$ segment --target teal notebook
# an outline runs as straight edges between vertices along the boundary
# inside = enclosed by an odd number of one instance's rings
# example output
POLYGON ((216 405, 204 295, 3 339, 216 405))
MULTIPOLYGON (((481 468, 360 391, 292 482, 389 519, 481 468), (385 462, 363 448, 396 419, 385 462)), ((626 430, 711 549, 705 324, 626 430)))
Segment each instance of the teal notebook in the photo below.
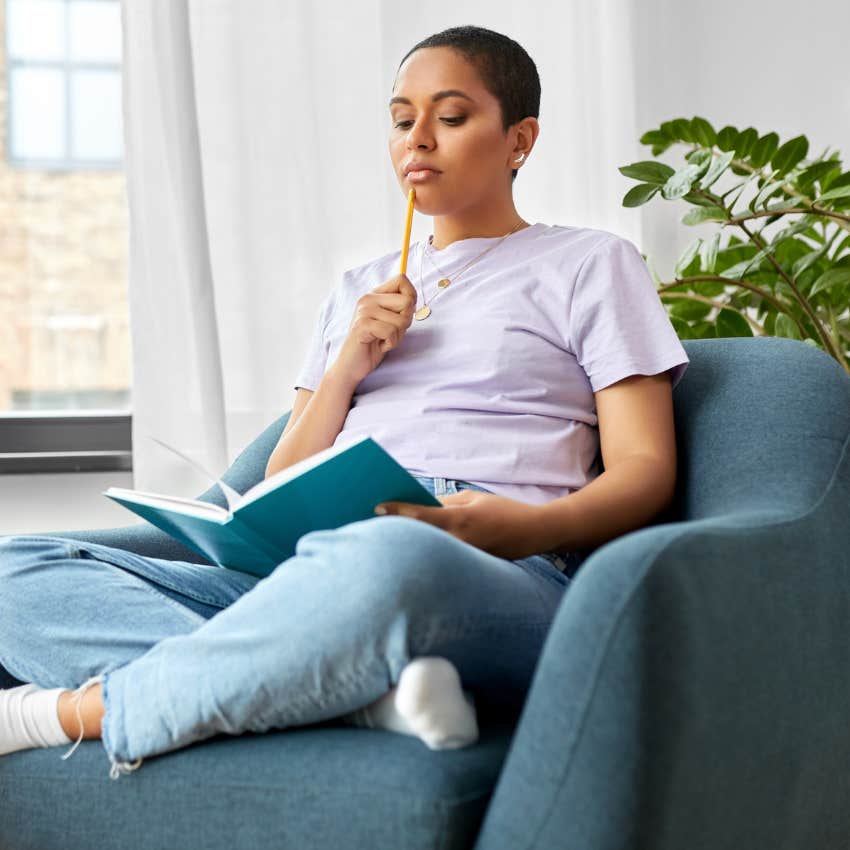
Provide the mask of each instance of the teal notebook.
POLYGON ((230 509, 197 500, 149 493, 111 486, 103 493, 218 565, 265 578, 282 562, 294 554, 297 541, 308 532, 321 529, 333 529, 351 522, 379 518, 374 513, 374 506, 384 501, 400 501, 427 506, 441 506, 440 502, 370 436, 344 447, 330 447, 258 483, 241 496, 223 485, 230 509))

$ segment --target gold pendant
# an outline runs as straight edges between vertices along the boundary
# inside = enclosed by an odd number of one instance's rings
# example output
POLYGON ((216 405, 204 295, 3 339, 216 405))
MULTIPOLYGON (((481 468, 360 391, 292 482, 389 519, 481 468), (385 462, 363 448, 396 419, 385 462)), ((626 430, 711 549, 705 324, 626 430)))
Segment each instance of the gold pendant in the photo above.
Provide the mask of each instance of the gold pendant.
POLYGON ((428 317, 431 313, 430 307, 425 305, 414 313, 414 318, 418 320, 423 320, 428 317))
POLYGON ((438 282, 437 286, 441 289, 443 289, 449 285, 451 281, 447 278, 443 278, 438 282))

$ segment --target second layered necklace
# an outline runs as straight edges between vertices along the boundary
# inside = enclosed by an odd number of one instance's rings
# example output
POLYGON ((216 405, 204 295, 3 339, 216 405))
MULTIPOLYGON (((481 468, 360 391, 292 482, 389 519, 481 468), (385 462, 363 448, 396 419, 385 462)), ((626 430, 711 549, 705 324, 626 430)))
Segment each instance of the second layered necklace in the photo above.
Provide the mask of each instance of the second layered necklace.
MULTIPOLYGON (((439 290, 431 300, 432 303, 438 295, 474 263, 519 229, 525 222, 521 221, 508 233, 469 262, 451 279, 446 275, 436 283, 439 290)), ((419 258, 419 283, 422 294, 423 306, 416 310, 414 318, 420 321, 430 316, 432 311, 429 305, 425 300, 422 276, 422 264, 427 244, 423 243, 419 258)), ((437 271, 444 273, 429 256, 437 271)), ((428 243, 429 245, 432 237, 429 237, 428 243)))

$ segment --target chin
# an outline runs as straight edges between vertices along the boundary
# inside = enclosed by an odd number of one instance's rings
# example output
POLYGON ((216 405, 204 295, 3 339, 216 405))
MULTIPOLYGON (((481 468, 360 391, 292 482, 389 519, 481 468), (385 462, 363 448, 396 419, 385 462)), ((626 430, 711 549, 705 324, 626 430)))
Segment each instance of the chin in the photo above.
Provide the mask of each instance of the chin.
POLYGON ((433 187, 425 185, 413 186, 405 183, 403 187, 405 199, 411 187, 415 189, 414 209, 418 212, 425 215, 434 216, 451 214, 455 209, 456 205, 452 203, 450 199, 433 187))

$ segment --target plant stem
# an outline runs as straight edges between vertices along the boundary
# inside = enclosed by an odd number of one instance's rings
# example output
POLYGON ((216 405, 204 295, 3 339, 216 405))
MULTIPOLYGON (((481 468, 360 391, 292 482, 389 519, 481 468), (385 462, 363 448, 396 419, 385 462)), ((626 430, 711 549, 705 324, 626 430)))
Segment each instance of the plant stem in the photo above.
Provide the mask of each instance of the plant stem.
MULTIPOLYGON (((808 301, 801 293, 792 277, 788 275, 772 253, 768 251, 765 256, 784 280, 788 283, 798 301, 812 321, 825 347, 839 362, 843 362, 829 334, 823 326, 808 301)), ((750 231, 743 222, 739 226, 760 249, 764 250, 766 246, 765 241, 757 234, 750 231)))
POLYGON ((727 303, 719 302, 704 296, 694 293, 680 293, 668 292, 662 297, 667 298, 682 298, 699 301, 716 307, 720 310, 730 310, 739 314, 749 323, 757 336, 765 336, 766 334, 763 328, 744 312, 727 303))
MULTIPOLYGON (((828 304, 830 322, 835 338, 839 345, 843 347, 840 330, 838 326, 835 314, 832 304, 828 304)), ((840 360, 846 371, 850 372, 850 365, 844 357, 842 351, 842 356, 840 360)))
POLYGON ((792 312, 787 309, 785 305, 766 291, 745 281, 714 275, 700 275, 676 279, 675 283, 665 284, 657 289, 660 294, 666 290, 682 283, 688 283, 700 281, 713 281, 722 282, 729 285, 736 285, 756 293, 774 306, 780 312, 789 316, 797 325, 802 337, 808 335, 805 327, 792 312))
POLYGON ((741 222, 761 217, 768 217, 781 214, 798 214, 817 215, 848 222, 850 222, 850 216, 845 216, 838 213, 822 210, 814 207, 807 209, 796 209, 792 208, 784 209, 775 209, 768 211, 755 212, 748 215, 740 216, 726 220, 723 224, 738 224, 741 222))
MULTIPOLYGON (((825 350, 832 356, 850 373, 850 366, 828 332, 824 327, 806 298, 803 296, 792 277, 788 275, 772 253, 768 251, 765 256, 789 286, 803 309, 809 316, 823 344, 825 350)), ((707 190, 696 189, 695 192, 709 199, 729 215, 733 215, 732 207, 727 207, 722 198, 707 190)), ((740 221, 737 226, 741 228, 752 242, 756 244, 761 250, 765 250, 767 246, 760 233, 755 233, 749 230, 744 222, 740 221)), ((838 227, 843 226, 842 222, 838 221, 838 227)), ((802 337, 808 336, 803 330, 802 337)), ((802 326, 797 322, 798 327, 802 330, 802 326)))
MULTIPOLYGON (((805 195, 798 191, 792 186, 786 183, 781 186, 781 190, 787 194, 800 200, 809 207, 808 212, 815 214, 828 215, 831 217, 835 217, 839 227, 850 232, 850 217, 833 214, 816 206, 816 202, 809 198, 805 195)), ((762 169, 754 167, 744 160, 733 158, 730 162, 730 166, 734 164, 738 167, 752 174, 758 173, 763 177, 765 176, 762 169)), ((703 146, 691 143, 691 151, 699 149, 703 146)), ((713 145, 711 149, 712 155, 714 152, 713 145)), ((718 206, 724 205, 719 202, 718 206)), ((768 213, 769 216, 775 213, 768 213)), ((728 211, 731 213, 731 207, 728 211)))

